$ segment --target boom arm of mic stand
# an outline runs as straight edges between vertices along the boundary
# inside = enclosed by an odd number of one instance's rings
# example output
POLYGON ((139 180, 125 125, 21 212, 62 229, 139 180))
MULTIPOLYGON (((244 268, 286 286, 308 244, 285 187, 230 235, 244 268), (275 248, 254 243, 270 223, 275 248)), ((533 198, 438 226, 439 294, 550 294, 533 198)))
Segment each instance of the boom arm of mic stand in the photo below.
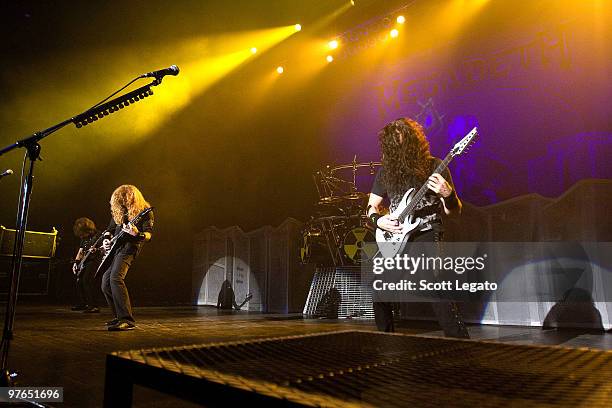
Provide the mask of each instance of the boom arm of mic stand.
POLYGON ((77 128, 81 128, 81 127, 105 117, 133 103, 134 103, 154 94, 150 87, 161 84, 160 80, 155 79, 152 83, 141 87, 126 94, 120 96, 112 100, 97 106, 70 119, 69 121, 75 124, 77 128))
POLYGON ((61 122, 47 129, 37 132, 30 136, 20 140, 4 148, 0 149, 0 157, 6 153, 20 147, 28 148, 36 144, 42 139, 69 124, 73 123, 79 128, 93 122, 119 110, 130 104, 143 99, 154 94, 150 87, 159 85, 162 82, 156 78, 153 82, 114 99, 61 122))

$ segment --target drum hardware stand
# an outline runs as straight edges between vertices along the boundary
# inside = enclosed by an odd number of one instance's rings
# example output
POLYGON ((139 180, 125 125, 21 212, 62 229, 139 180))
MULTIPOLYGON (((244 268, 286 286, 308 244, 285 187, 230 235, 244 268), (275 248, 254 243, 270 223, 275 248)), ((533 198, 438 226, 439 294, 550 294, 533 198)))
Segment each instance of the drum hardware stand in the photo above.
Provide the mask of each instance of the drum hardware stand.
MULTIPOLYGON (((313 237, 309 232, 320 228, 320 233, 316 236, 321 238, 318 242, 322 245, 326 245, 330 257, 329 261, 335 266, 344 266, 351 265, 358 261, 351 254, 347 257, 345 245, 350 233, 353 232, 352 238, 356 237, 354 228, 367 228, 367 223, 364 219, 365 202, 367 194, 358 192, 357 181, 357 172, 362 168, 368 168, 371 176, 375 174, 374 168, 382 164, 378 162, 357 163, 357 156, 355 154, 351 163, 333 166, 328 165, 313 174, 313 179, 319 195, 319 200, 318 204, 323 211, 332 211, 341 215, 311 217, 312 218, 307 228, 303 233, 305 237, 305 252, 308 246, 307 240, 313 237), (351 175, 337 173, 343 170, 351 171, 351 175)), ((357 245, 361 251, 361 238, 357 237, 357 245)), ((360 236, 364 231, 360 231, 360 236)))
POLYGON ((11 265, 9 295, 7 301, 0 354, 0 387, 6 387, 14 385, 17 374, 15 371, 8 369, 8 362, 10 343, 13 338, 13 332, 19 283, 22 267, 22 259, 29 208, 34 178, 34 165, 37 160, 42 160, 40 156, 41 148, 40 141, 51 134, 71 123, 79 128, 111 114, 134 102, 145 98, 153 94, 150 88, 161 83, 161 77, 156 77, 154 81, 149 84, 107 102, 105 101, 127 87, 141 77, 138 77, 104 100, 88 110, 69 119, 63 121, 47 129, 37 132, 30 136, 20 140, 0 150, 1 156, 17 148, 22 148, 26 149, 22 170, 22 176, 25 172, 26 163, 29 159, 28 173, 22 181, 17 211, 16 234, 11 265))
POLYGON ((356 183, 357 163, 357 155, 354 155, 354 158, 352 164, 352 185, 351 192, 353 193, 357 191, 356 183))
POLYGON ((313 174, 313 180, 318 193, 319 197, 323 197, 324 196, 321 191, 321 187, 319 185, 319 177, 321 176, 321 172, 318 172, 313 174))
MULTIPOLYGON (((330 191, 330 196, 334 196, 333 190, 338 190, 342 193, 344 193, 342 186, 338 183, 348 183, 344 180, 340 179, 333 176, 328 176, 325 181, 327 184, 330 191)), ((353 186, 349 187, 352 189, 353 186)))
POLYGON ((334 265, 338 265, 339 264, 344 265, 344 261, 339 246, 339 237, 336 233, 332 220, 323 220, 323 230, 327 245, 334 265), (325 223, 329 221, 329 227, 328 229, 325 223), (330 242, 330 233, 332 238, 334 242, 330 242))

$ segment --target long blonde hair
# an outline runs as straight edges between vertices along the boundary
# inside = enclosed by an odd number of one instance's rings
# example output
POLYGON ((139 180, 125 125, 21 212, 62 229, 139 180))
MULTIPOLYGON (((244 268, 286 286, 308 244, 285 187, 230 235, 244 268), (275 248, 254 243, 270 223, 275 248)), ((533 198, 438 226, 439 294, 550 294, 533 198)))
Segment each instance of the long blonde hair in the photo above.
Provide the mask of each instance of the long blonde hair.
POLYGON ((130 220, 137 216, 140 212, 151 206, 144 198, 141 192, 133 185, 122 185, 115 189, 111 196, 110 202, 111 212, 113 219, 117 225, 121 225, 124 221, 124 216, 127 210, 128 219, 130 220))

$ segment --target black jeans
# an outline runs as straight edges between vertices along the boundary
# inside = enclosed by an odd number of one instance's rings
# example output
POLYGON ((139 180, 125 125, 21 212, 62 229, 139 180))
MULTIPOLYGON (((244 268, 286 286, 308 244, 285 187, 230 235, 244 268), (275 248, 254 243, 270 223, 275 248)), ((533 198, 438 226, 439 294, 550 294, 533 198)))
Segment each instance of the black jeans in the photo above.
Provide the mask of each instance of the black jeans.
POLYGON ((80 304, 90 306, 88 307, 93 307, 97 306, 96 296, 94 291, 95 283, 95 274, 97 267, 97 262, 88 262, 84 267, 84 268, 76 282, 77 292, 80 302, 80 304))
POLYGON ((135 257, 135 255, 118 252, 114 257, 110 266, 105 272, 102 278, 102 290, 109 306, 115 317, 121 321, 135 321, 132 312, 132 308, 128 291, 124 281, 128 271, 135 257))
MULTIPOLYGON (((469 333, 463 321, 458 308, 455 302, 442 300, 439 300, 431 303, 435 315, 446 337, 463 338, 470 338, 469 333)), ((394 332, 394 318, 393 313, 395 304, 391 302, 374 302, 374 310, 376 326, 379 331, 394 332)), ((413 242, 442 242, 442 234, 431 230, 422 233, 418 233, 409 240, 413 242)))

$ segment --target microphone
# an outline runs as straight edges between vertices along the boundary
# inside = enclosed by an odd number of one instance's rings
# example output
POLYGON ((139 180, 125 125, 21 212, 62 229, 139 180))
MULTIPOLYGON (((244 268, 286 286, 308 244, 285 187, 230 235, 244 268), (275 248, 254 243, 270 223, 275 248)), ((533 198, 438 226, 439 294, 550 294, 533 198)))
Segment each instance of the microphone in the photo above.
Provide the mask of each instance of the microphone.
POLYGON ((8 169, 4 171, 5 172, 0 173, 0 178, 14 174, 13 170, 12 169, 8 169))
POLYGON ((139 78, 142 78, 153 77, 157 79, 160 79, 167 75, 171 75, 176 76, 179 72, 179 68, 175 65, 171 65, 170 67, 146 73, 141 75, 139 78))

